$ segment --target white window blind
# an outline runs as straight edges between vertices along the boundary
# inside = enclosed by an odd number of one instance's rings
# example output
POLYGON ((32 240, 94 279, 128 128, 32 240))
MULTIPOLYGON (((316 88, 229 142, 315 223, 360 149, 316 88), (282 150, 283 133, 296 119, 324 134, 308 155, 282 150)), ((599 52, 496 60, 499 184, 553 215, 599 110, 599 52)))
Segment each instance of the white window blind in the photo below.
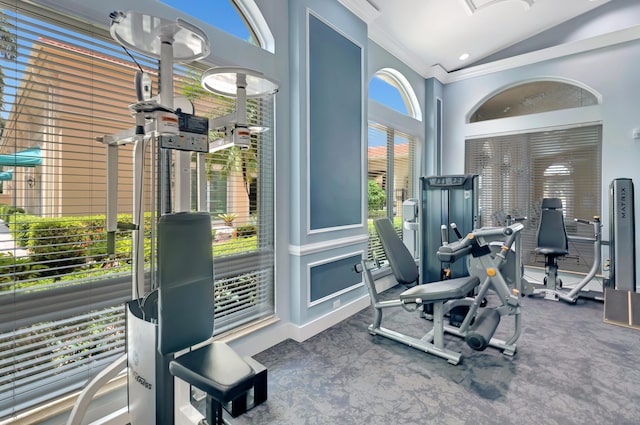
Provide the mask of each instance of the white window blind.
MULTIPOLYGON (((580 225, 573 222, 574 218, 590 219, 601 214, 601 164, 602 128, 599 124, 574 128, 466 140, 465 172, 479 175, 481 188, 480 195, 482 226, 503 225, 508 214, 515 218, 527 217, 522 235, 523 262, 528 265, 544 266, 544 256, 534 254, 542 199, 546 197, 557 197, 563 200, 565 222, 568 234, 593 237, 591 226, 580 225)), ((561 269, 588 272, 593 260, 593 247, 589 244, 570 242, 569 255, 559 260, 561 269)))
MULTIPOLYGON (((105 214, 106 173, 105 148, 95 137, 116 133, 135 126, 127 107, 136 100, 132 82, 136 66, 105 30, 87 27, 68 18, 24 3, 0 0, 3 19, 0 23, 0 62, 2 73, 2 108, 0 112, 4 125, 0 142, 0 158, 5 161, 1 171, 12 171, 12 179, 4 181, 0 198, 0 349, 0 420, 77 389, 124 351, 124 302, 131 298, 131 234, 127 231, 118 231, 116 256, 106 255, 105 214)), ((212 214, 216 239, 213 248, 216 279, 215 331, 219 333, 273 313, 273 98, 249 101, 249 124, 272 129, 253 136, 251 149, 240 152, 234 148, 208 155, 208 204, 212 214), (226 226, 218 214, 235 214, 232 226, 226 226)), ((206 67, 203 63, 175 66, 176 93, 192 96, 199 116, 220 116, 233 110, 233 100, 202 94, 199 89, 199 75, 206 67)), ((119 221, 130 222, 132 207, 132 147, 127 145, 119 147, 118 194, 119 221)), ((157 79, 157 62, 132 53, 138 62, 157 79)), ((151 189, 151 175, 147 171, 145 188, 151 189)), ((144 236, 149 236, 149 229, 147 213, 144 236)), ((147 192, 146 209, 153 209, 147 192)))

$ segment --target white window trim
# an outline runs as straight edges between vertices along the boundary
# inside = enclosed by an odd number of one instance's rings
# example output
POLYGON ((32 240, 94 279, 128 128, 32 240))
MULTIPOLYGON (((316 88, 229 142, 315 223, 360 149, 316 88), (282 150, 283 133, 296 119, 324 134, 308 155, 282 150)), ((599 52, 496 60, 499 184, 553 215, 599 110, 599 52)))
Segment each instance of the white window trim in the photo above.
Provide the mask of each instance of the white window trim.
POLYGON ((253 0, 233 0, 236 4, 247 21, 247 23, 254 32, 258 40, 257 40, 260 47, 272 53, 275 53, 275 39, 261 11, 253 0))

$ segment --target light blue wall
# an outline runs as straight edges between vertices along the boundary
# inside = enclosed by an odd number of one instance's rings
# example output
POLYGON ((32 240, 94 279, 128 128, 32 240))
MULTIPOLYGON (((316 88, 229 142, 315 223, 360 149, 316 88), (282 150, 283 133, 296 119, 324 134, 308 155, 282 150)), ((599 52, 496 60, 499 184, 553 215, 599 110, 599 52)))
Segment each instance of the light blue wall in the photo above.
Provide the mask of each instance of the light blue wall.
POLYGON ((308 16, 308 60, 309 104, 308 167, 309 231, 314 232, 346 226, 361 226, 363 213, 361 195, 363 184, 362 180, 363 102, 363 48, 311 12, 308 16))
MULTIPOLYGON (((340 305, 345 305, 367 294, 361 285, 350 286, 352 282, 336 285, 344 290, 315 302, 311 298, 312 276, 320 275, 311 271, 316 267, 328 267, 333 262, 337 262, 344 270, 336 271, 335 275, 349 275, 347 267, 342 259, 366 253, 367 228, 365 219, 363 182, 364 165, 363 161, 366 129, 364 118, 360 123, 360 141, 354 140, 353 125, 341 121, 345 118, 352 120, 358 116, 366 117, 365 89, 367 46, 367 29, 364 23, 336 1, 316 0, 289 1, 288 17, 289 33, 289 71, 291 118, 290 124, 291 138, 290 164, 291 178, 289 185, 290 201, 288 208, 290 216, 289 265, 289 318, 294 325, 302 326, 329 313, 340 305), (312 133, 311 123, 319 117, 310 115, 309 106, 311 101, 316 113, 330 115, 340 102, 339 96, 332 101, 324 98, 319 104, 316 98, 310 99, 309 94, 317 90, 308 79, 309 71, 307 22, 309 13, 330 26, 338 37, 342 37, 361 51, 361 67, 360 86, 351 87, 352 93, 360 93, 362 100, 360 111, 350 110, 332 118, 336 127, 351 128, 349 140, 345 141, 349 149, 335 149, 336 160, 333 169, 322 146, 312 145, 322 134, 312 133), (320 166, 328 173, 333 173, 350 180, 343 185, 336 184, 336 179, 327 179, 327 183, 341 197, 350 201, 336 204, 326 213, 349 219, 321 226, 312 225, 312 216, 315 223, 324 223, 309 208, 323 184, 316 169, 311 173, 313 166, 320 166), (358 217, 354 217, 354 204, 359 206, 358 217), (359 149, 353 150, 354 143, 359 144, 359 149), (345 164, 350 164, 352 168, 345 168, 345 164), (314 159, 314 152, 320 155, 314 159), (355 177, 359 182, 353 184, 355 177)), ((319 80, 338 78, 343 71, 352 73, 352 69, 341 70, 342 63, 336 62, 333 67, 314 67, 314 72, 321 73, 319 80)), ((275 214, 281 214, 281 207, 288 207, 279 205, 275 214)))
MULTIPOLYGON (((621 177, 632 178, 635 182, 637 194, 640 181, 640 168, 637 163, 640 156, 640 141, 632 138, 632 130, 640 126, 640 108, 635 94, 640 83, 640 41, 633 41, 611 47, 565 57, 448 84, 444 87, 445 109, 445 134, 444 171, 451 174, 464 172, 464 145, 466 137, 532 130, 542 128, 601 121, 603 127, 602 170, 602 203, 603 238, 608 239, 608 186, 612 179, 621 177), (603 103, 599 106, 532 115, 465 125, 465 118, 479 102, 501 89, 522 82, 541 78, 558 78, 586 86, 601 95, 603 103)), ((636 195, 636 220, 640 219, 636 195)), ((636 245, 640 242, 636 234, 636 245)))

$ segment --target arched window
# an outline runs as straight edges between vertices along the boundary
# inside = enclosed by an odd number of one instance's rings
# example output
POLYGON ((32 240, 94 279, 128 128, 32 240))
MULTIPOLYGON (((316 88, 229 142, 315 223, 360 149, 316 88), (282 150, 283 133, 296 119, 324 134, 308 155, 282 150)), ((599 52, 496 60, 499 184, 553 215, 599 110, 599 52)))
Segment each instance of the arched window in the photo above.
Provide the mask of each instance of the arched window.
POLYGON ((595 105, 599 104, 599 97, 587 88, 566 82, 554 80, 539 80, 524 83, 505 89, 485 100, 469 115, 467 122, 471 123, 495 119, 526 115, 536 113, 595 105))
POLYGON ((369 84, 369 98, 401 113, 407 115, 420 121, 422 120, 422 112, 415 93, 407 79, 397 70, 390 68, 384 68, 375 73, 369 84))
POLYGON ((205 2, 191 2, 179 0, 160 0, 164 3, 192 16, 196 17, 228 33, 271 52, 274 53, 274 39, 263 16, 253 0, 212 0, 205 2))

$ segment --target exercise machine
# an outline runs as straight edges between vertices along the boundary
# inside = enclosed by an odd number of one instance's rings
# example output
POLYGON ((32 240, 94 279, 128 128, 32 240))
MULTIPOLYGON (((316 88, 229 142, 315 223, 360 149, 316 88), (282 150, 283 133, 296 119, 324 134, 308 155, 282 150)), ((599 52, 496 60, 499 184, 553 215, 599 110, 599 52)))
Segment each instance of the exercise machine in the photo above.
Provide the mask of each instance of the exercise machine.
POLYGON ((609 286, 619 290, 640 292, 640 287, 636 281, 635 219, 634 208, 634 193, 633 180, 626 178, 613 179, 609 186, 610 250, 609 281, 609 286))
POLYGON ((443 264, 435 254, 443 243, 456 241, 459 237, 450 236, 448 230, 453 222, 460 235, 466 235, 479 226, 480 221, 478 201, 479 193, 479 176, 471 174, 467 175, 453 175, 421 177, 420 246, 420 263, 421 283, 435 282, 447 278, 465 277, 468 273, 465 261, 457 264, 443 264))
MULTIPOLYGON (((508 255, 524 227, 520 222, 507 227, 476 229, 460 240, 441 246, 436 255, 442 262, 453 263, 464 258, 468 261, 468 269, 471 274, 463 277, 412 286, 400 294, 397 300, 380 300, 371 271, 372 265, 365 260, 356 266, 356 271, 362 272, 371 300, 371 305, 374 312, 374 322, 368 328, 369 334, 382 336, 445 359, 454 366, 461 361, 462 353, 445 348, 444 334, 449 333, 465 339, 472 349, 482 351, 489 346, 501 349, 505 355, 513 356, 516 351, 516 342, 521 334, 520 307, 520 290, 508 284, 500 271, 509 260, 508 255), (432 329, 421 338, 416 338, 382 326, 383 309, 400 307, 408 311, 422 311, 425 304, 433 304, 432 329), (505 341, 493 337, 503 316, 514 316, 514 333, 505 341), (460 327, 445 325, 444 317, 453 309, 460 306, 469 307, 460 327), (498 305, 482 307, 484 299, 491 290, 497 295, 498 305), (503 240, 500 250, 496 253, 489 247, 489 242, 499 238, 503 240)), ((401 284, 418 280, 418 269, 410 253, 396 233, 390 220, 386 218, 374 221, 393 273, 401 284)))
POLYGON ((558 198, 544 198, 541 205, 541 213, 538 231, 536 253, 544 255, 545 259, 545 274, 542 284, 530 282, 525 292, 529 295, 542 294, 546 300, 560 300, 570 303, 575 303, 580 296, 602 300, 603 292, 590 290, 586 287, 595 277, 601 266, 601 231, 602 225, 599 217, 595 216, 593 220, 573 219, 577 224, 593 226, 593 236, 589 237, 573 236, 567 236, 562 209, 562 200, 558 198), (577 283, 570 288, 563 288, 563 283, 558 274, 558 264, 557 259, 569 253, 568 245, 569 241, 592 244, 594 249, 593 262, 589 272, 577 283))
POLYGON ((180 19, 172 21, 138 12, 116 12, 111 14, 111 36, 125 48, 159 60, 160 93, 153 97, 150 77, 140 70, 136 75, 137 102, 129 107, 136 119, 136 128, 98 138, 107 148, 107 226, 109 251, 113 251, 117 224, 117 202, 118 146, 134 143, 134 203, 132 234, 133 243, 132 300, 127 303, 127 352, 93 379, 79 396, 67 423, 73 425, 81 424, 90 401, 102 386, 126 369, 128 378, 128 406, 112 416, 111 423, 144 424, 195 424, 206 420, 209 425, 226 423, 222 414, 223 406, 236 415, 252 406, 248 401, 250 392, 253 405, 266 400, 266 369, 250 357, 241 357, 226 344, 218 341, 212 342, 214 311, 214 280, 210 216, 208 212, 191 213, 191 154, 196 152, 198 181, 198 207, 203 210, 205 181, 204 154, 233 145, 247 146, 251 131, 246 122, 246 98, 274 94, 278 85, 255 71, 239 68, 214 68, 203 73, 202 84, 206 90, 238 100, 235 113, 215 120, 196 118, 189 102, 173 98, 173 64, 177 61, 193 61, 209 55, 208 39, 200 29, 180 19), (151 156, 151 223, 152 245, 150 270, 145 270, 143 225, 145 156, 151 156), (206 393, 206 417, 192 406, 192 386, 206 393), (225 133, 224 146, 208 142, 209 128, 225 133))
POLYGON ((610 243, 609 280, 604 290, 604 322, 640 329, 640 284, 636 280, 635 216, 634 207, 634 190, 633 181, 628 178, 616 178, 609 185, 609 225, 610 243))
MULTIPOLYGON (((436 254, 439 247, 460 238, 479 226, 478 204, 479 184, 479 176, 470 175, 450 175, 421 177, 421 207, 419 224, 420 230, 420 283, 425 283, 467 276, 468 272, 465 262, 449 263, 440 261, 436 254), (449 231, 450 227, 456 237, 451 240, 449 231)), ((467 314, 467 307, 461 306, 453 309, 449 314, 449 319, 452 324, 460 324, 462 319, 467 314)), ((428 304, 423 307, 426 314, 430 314, 432 307, 428 304)))

